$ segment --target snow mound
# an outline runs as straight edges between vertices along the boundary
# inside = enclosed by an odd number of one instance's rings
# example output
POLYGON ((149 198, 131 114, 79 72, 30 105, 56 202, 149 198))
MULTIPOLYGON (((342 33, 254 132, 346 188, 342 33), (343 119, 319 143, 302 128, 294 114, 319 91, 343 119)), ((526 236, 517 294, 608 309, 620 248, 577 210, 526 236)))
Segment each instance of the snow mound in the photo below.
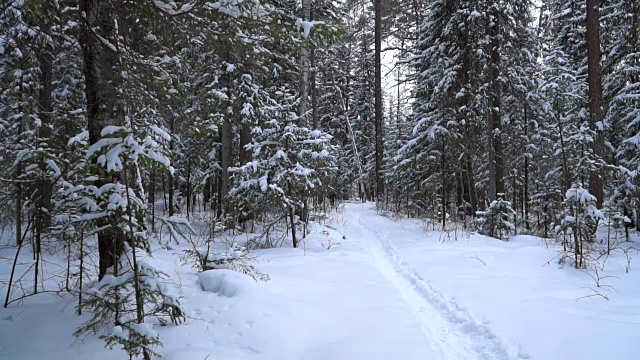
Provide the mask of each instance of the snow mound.
POLYGON ((213 270, 209 270, 198 274, 199 277, 198 282, 203 291, 212 292, 224 297, 228 297, 229 298, 244 294, 256 287, 256 282, 248 276, 236 271, 224 269, 217 269, 213 270))

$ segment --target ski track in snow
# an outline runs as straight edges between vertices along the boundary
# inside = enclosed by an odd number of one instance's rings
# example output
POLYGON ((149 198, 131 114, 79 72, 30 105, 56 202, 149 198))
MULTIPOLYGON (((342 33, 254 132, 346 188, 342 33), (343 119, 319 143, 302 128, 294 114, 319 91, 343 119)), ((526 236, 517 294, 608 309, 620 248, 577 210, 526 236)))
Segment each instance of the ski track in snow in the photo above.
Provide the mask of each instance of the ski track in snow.
POLYGON ((530 359, 527 355, 521 353, 498 336, 486 325, 477 320, 465 309, 448 296, 437 289, 407 264, 389 240, 380 221, 383 217, 375 213, 375 209, 351 206, 345 210, 346 223, 355 225, 355 232, 348 235, 355 239, 359 238, 370 254, 376 267, 383 275, 400 293, 405 302, 411 307, 423 331, 433 346, 439 350, 446 360, 505 360, 530 359))

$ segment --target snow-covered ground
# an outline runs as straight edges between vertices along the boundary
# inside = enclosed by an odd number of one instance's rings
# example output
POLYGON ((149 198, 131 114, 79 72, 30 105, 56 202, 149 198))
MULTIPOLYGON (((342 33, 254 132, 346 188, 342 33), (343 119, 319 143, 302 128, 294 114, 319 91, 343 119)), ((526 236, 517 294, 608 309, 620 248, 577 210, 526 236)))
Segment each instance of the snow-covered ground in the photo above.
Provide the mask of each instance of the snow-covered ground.
MULTIPOLYGON (((536 359, 640 359, 637 342, 640 337, 640 259, 636 253, 632 253, 631 271, 626 274, 627 258, 622 252, 616 252, 605 262, 605 271, 598 271, 601 277, 608 276, 598 289, 591 276, 595 276, 594 271, 577 271, 569 265, 561 266, 558 262, 558 247, 547 245, 542 239, 528 236, 517 236, 506 242, 475 234, 470 236, 458 235, 458 239, 439 232, 424 232, 421 222, 406 220, 399 222, 379 218, 374 209, 356 205, 348 205, 345 212, 355 228, 359 226, 366 229, 383 258, 389 259, 396 273, 402 275, 426 301, 425 307, 436 306, 454 328, 462 329, 475 347, 494 346, 487 338, 500 337, 504 343, 517 347, 521 357, 536 359), (482 326, 476 327, 469 323, 470 318, 482 326), (591 288, 609 298, 599 297, 591 288)), ((479 359, 505 358, 482 351, 479 359)), ((475 357, 463 355, 455 358, 471 359, 475 357)))
MULTIPOLYGON (((152 263, 170 275, 189 317, 184 324, 159 328, 164 347, 159 352, 168 360, 276 359, 281 360, 472 359, 638 359, 637 341, 640 337, 640 267, 625 274, 626 258, 620 254, 611 255, 601 276, 616 276, 603 281, 614 288, 599 288, 610 300, 597 296, 577 300, 593 293, 594 282, 588 273, 557 264, 557 249, 546 247, 541 239, 520 235, 507 243, 478 235, 460 236, 457 241, 438 232, 426 232, 419 221, 405 220, 397 222, 376 214, 372 205, 351 203, 323 224, 314 226, 302 249, 281 248, 257 251, 258 268, 272 278, 267 282, 255 282, 244 275, 217 270, 196 274, 190 265, 180 261, 181 249, 155 251, 152 263)), ((78 341, 71 335, 82 319, 75 315, 72 300, 50 294, 26 299, 25 304, 0 310, 0 359, 123 359, 123 352, 103 349, 101 341, 93 337, 78 341)), ((9 264, 8 260, 0 260, 0 277, 5 277, 9 264)), ((0 250, 0 257, 11 257, 13 250, 0 250)))

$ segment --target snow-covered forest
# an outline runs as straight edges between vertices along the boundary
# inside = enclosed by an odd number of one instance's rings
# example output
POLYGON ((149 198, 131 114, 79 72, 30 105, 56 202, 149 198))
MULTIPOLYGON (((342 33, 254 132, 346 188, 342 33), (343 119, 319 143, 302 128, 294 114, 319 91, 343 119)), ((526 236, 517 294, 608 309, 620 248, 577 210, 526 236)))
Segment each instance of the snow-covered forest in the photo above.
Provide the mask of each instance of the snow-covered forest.
POLYGON ((0 5, 0 271, 0 359, 142 359, 197 360, 212 359, 321 360, 362 359, 637 359, 640 334, 640 115, 640 0, 1 0, 0 5))

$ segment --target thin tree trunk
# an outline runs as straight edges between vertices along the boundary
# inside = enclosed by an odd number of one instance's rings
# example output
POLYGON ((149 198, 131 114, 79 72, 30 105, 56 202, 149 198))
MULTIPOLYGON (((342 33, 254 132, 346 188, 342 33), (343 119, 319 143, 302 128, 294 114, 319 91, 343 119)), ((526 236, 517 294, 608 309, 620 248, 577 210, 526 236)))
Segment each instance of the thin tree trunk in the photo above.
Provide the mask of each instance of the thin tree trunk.
MULTIPOLYGON (((472 140, 472 133, 470 127, 469 122, 465 121, 463 128, 465 165, 465 180, 467 188, 465 192, 468 194, 471 209, 471 215, 475 216, 477 209, 477 205, 473 167, 471 148, 472 140)), ((469 83, 470 59, 471 55, 468 48, 468 35, 463 37, 463 42, 460 46, 464 49, 463 58, 463 66, 460 87, 460 89, 465 89, 469 83)), ((460 100, 459 106, 461 107, 466 106, 469 100, 467 91, 466 90, 460 100)))
POLYGON ((227 197, 231 188, 231 182, 229 168, 233 166, 233 134, 232 123, 228 115, 224 117, 221 134, 221 154, 222 176, 222 184, 221 201, 223 209, 226 215, 231 211, 227 197))
MULTIPOLYGON (((296 235, 296 231, 294 219, 295 219, 294 214, 294 210, 293 206, 289 206, 289 217, 291 226, 292 244, 293 248, 298 248, 298 240, 296 235)), ((288 195, 291 196, 292 192, 291 185, 292 184, 288 183, 288 195)))
MULTIPOLYGON (((301 72, 300 87, 300 92, 299 115, 301 118, 301 125, 306 125, 305 115, 308 109, 309 81, 309 42, 303 42, 300 53, 300 68, 301 72)), ((311 11, 311 0, 302 0, 302 20, 307 22, 310 21, 311 11)))
POLYGON ((149 202, 151 209, 151 231, 155 233, 155 204, 156 200, 155 191, 156 174, 156 170, 155 166, 152 166, 150 182, 148 187, 149 197, 149 202))
POLYGON ((37 229, 39 227, 38 223, 40 222, 39 216, 39 212, 36 212, 36 219, 35 223, 36 225, 34 229, 35 239, 35 256, 34 279, 34 294, 38 294, 38 283, 40 267, 41 251, 41 236, 37 229))
POLYGON ((67 251, 67 265, 65 277, 65 290, 70 293, 70 287, 71 265, 71 258, 72 254, 71 247, 72 243, 71 238, 67 238, 67 236, 63 234, 62 237, 63 237, 63 241, 66 241, 67 251))
POLYGON ((164 209, 163 214, 166 214, 167 212, 168 207, 167 192, 166 177, 164 173, 163 172, 161 176, 162 182, 162 189, 163 203, 164 209))
MULTIPOLYGON (((15 226, 16 236, 15 240, 16 242, 16 246, 20 246, 22 238, 22 224, 23 220, 22 215, 23 210, 22 197, 22 185, 20 181, 17 181, 15 185, 16 187, 16 200, 15 215, 16 221, 15 226)), ((22 170, 20 164, 16 168, 16 172, 19 174, 22 170)))
POLYGON ((24 239, 26 236, 26 231, 25 234, 19 233, 17 234, 18 240, 16 254, 14 258, 8 284, 7 285, 7 290, 4 304, 4 308, 7 308, 10 302, 10 296, 13 284, 13 280, 19 256, 23 243, 24 239))
POLYGON ((191 164, 190 160, 187 161, 186 174, 186 215, 188 221, 190 214, 191 210, 192 212, 191 199, 191 164))
POLYGON ((442 140, 441 147, 441 162, 440 166, 441 176, 441 203, 442 201, 441 208, 441 220, 443 228, 442 230, 444 231, 446 226, 446 192, 445 187, 446 189, 445 168, 445 144, 442 140))
POLYGON ((557 120, 558 118, 558 129, 560 141, 561 148, 562 170, 563 192, 569 189, 571 185, 570 183, 568 165, 565 147, 564 137, 561 114, 558 108, 557 120))
MULTIPOLYGON (((40 125, 38 129, 38 139, 39 147, 45 148, 51 148, 51 116, 53 111, 52 98, 53 85, 52 84, 52 76, 53 50, 51 44, 46 40, 39 49, 38 57, 39 67, 39 82, 38 107, 38 117, 40 121, 40 125)), ((36 232, 40 234, 51 225, 51 212, 52 204, 51 200, 52 192, 50 181, 44 175, 47 170, 44 155, 42 155, 40 161, 39 167, 42 174, 36 185, 37 187, 37 211, 39 219, 36 222, 36 232)), ((48 17, 44 15, 41 22, 41 31, 48 36, 50 36, 50 25, 48 17)), ((50 3, 45 0, 43 14, 51 14, 50 3)))
POLYGON ((382 87, 381 80, 382 76, 381 71, 381 51, 382 29, 382 0, 374 0, 375 22, 375 89, 374 93, 375 101, 375 166, 376 188, 376 200, 381 202, 384 197, 384 184, 383 161, 384 151, 383 128, 383 110, 382 87))
POLYGON ((490 99, 489 103, 490 107, 488 128, 489 146, 489 157, 490 191, 489 195, 491 200, 496 200, 499 194, 504 194, 503 167, 503 149, 501 135, 501 119, 500 115, 501 111, 500 60, 500 33, 499 29, 500 11, 495 4, 492 9, 489 30, 491 41, 490 62, 491 60, 490 73, 490 99))
MULTIPOLYGON (((168 186, 168 198, 169 216, 174 216, 175 206, 174 202, 175 200, 175 193, 174 174, 169 173, 167 182, 168 186)), ((174 147, 174 143, 173 138, 169 141, 169 150, 170 154, 173 154, 174 147)), ((170 123, 170 129, 171 133, 175 133, 175 120, 172 119, 170 123)))
POLYGON ((317 72, 316 67, 316 63, 315 48, 312 47, 310 57, 311 55, 311 69, 312 67, 311 76, 311 86, 312 108, 312 123, 313 129, 319 129, 318 106, 318 99, 316 77, 317 72))
POLYGON ((217 219, 221 219, 222 215, 223 202, 222 201, 222 176, 221 174, 216 177, 216 207, 217 205, 216 213, 216 217, 217 219))
MULTIPOLYGON (((16 188, 15 189, 16 202, 15 213, 16 222, 15 224, 16 236, 15 240, 16 246, 20 246, 22 241, 22 236, 23 210, 23 191, 22 184, 19 178, 22 173, 23 169, 21 163, 17 163, 15 170, 15 178, 18 179, 15 184, 16 188)), ((21 98, 25 97, 24 96, 24 80, 21 76, 20 84, 20 88, 21 98)), ((22 120, 18 125, 19 132, 22 133, 24 130, 22 120)), ((17 108, 21 113, 22 111, 21 105, 17 108)))
MULTIPOLYGON (((134 289, 136 308, 136 322, 140 324, 144 323, 144 299, 141 290, 139 270, 136 250, 138 246, 137 243, 137 237, 135 236, 133 227, 129 227, 129 232, 128 236, 130 240, 132 259, 132 269, 133 273, 134 289)), ((127 209, 126 207, 129 223, 133 223, 133 218, 131 205, 130 192, 126 191, 127 203, 127 209)), ((143 358, 146 360, 150 360, 151 358, 150 354, 146 347, 147 341, 143 339, 142 341, 143 349, 143 358)), ((127 176, 127 172, 125 169, 124 174, 125 183, 129 184, 133 182, 128 181, 127 176)))
POLYGON ((79 277, 79 281, 78 304, 77 308, 78 312, 78 315, 82 315, 82 306, 81 308, 82 302, 83 287, 84 265, 84 231, 82 228, 80 231, 80 250, 79 277))
MULTIPOLYGON (((524 183, 522 199, 523 207, 523 214, 525 225, 526 230, 530 230, 529 217, 529 163, 528 148, 524 153, 524 183)), ((528 104, 525 99, 524 108, 524 134, 527 142, 529 138, 528 133, 528 104)))

